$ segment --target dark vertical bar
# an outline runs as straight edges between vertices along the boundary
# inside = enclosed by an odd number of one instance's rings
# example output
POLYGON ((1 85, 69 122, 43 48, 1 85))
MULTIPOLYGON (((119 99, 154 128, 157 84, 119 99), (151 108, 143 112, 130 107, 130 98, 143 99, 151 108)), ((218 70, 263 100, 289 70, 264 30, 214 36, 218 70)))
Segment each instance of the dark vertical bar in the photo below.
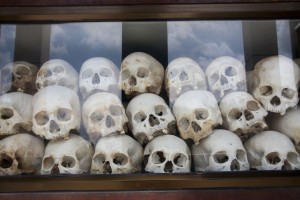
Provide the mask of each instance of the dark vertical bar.
POLYGON ((292 39, 291 45, 292 43, 293 58, 300 58, 300 21, 296 20, 291 20, 290 23, 290 27, 291 41, 292 39))

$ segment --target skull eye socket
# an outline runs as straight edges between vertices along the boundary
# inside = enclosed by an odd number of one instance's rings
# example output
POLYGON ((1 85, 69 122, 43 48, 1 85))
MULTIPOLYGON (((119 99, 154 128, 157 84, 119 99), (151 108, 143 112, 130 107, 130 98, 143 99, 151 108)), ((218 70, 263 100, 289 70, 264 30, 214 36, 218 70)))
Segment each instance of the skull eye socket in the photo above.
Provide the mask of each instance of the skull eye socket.
POLYGON ((110 109, 110 113, 114 116, 119 116, 123 115, 123 108, 120 106, 116 105, 112 105, 108 108, 110 109))
POLYGON ((197 120, 204 120, 208 118, 209 114, 207 110, 205 109, 197 109, 194 111, 195 117, 197 120))
POLYGON ((225 75, 231 77, 232 76, 236 76, 237 75, 237 71, 236 70, 233 66, 230 66, 226 68, 225 71, 225 75))
POLYGON ((214 162, 215 161, 217 163, 221 164, 226 162, 230 159, 229 158, 226 153, 225 151, 221 151, 216 153, 213 155, 214 162))
POLYGON ((44 69, 40 69, 37 75, 38 77, 47 78, 52 76, 52 72, 50 70, 44 69))
POLYGON ((294 152, 288 152, 287 157, 287 159, 290 163, 295 164, 299 164, 300 163, 300 159, 298 154, 294 152))
POLYGON ((186 74, 186 71, 182 71, 179 76, 179 79, 182 81, 189 80, 189 76, 187 72, 186 74))
POLYGON ((173 69, 169 71, 168 74, 169 78, 172 79, 176 77, 178 73, 178 70, 177 69, 173 69))
POLYGON ((263 96, 268 96, 272 94, 273 92, 273 90, 271 86, 263 86, 259 88, 260 94, 263 96))
POLYGON ((185 130, 183 131, 187 131, 190 125, 190 120, 187 118, 184 117, 180 119, 178 123, 178 126, 179 128, 185 130))
POLYGON ((165 106, 163 105, 158 105, 154 107, 155 114, 159 116, 162 116, 166 114, 167 110, 165 106))
POLYGON ((38 113, 35 115, 36 124, 37 123, 39 125, 43 125, 47 124, 48 120, 49 122, 49 117, 47 113, 48 112, 42 111, 38 113))
POLYGON ((57 73, 61 73, 65 70, 64 69, 63 67, 58 65, 59 66, 56 66, 54 67, 53 72, 57 73))
POLYGON ((59 108, 57 112, 57 119, 61 121, 68 121, 70 120, 72 115, 72 111, 69 109, 63 108, 59 108))
POLYGON ((74 158, 70 156, 64 156, 62 161, 61 164, 63 167, 68 168, 73 168, 75 166, 75 162, 76 163, 74 158))
POLYGON ((145 113, 141 111, 141 112, 136 113, 134 116, 134 120, 140 123, 141 122, 145 121, 146 119, 147 118, 145 113))
POLYGON ((246 162, 246 152, 243 150, 237 150, 236 153, 236 157, 239 161, 244 162, 246 162))
POLYGON ((125 80, 129 78, 130 74, 129 70, 126 69, 122 71, 121 74, 122 80, 125 80))
POLYGON ((118 153, 114 156, 113 161, 113 163, 120 166, 125 166, 128 162, 128 158, 125 154, 119 153, 118 153))
POLYGON ((13 162, 13 160, 9 155, 5 154, 1 154, 0 157, 0 168, 5 168, 3 169, 10 168, 12 166, 13 162))
POLYGON ((48 157, 45 157, 43 160, 43 169, 48 169, 52 168, 54 164, 54 160, 52 156, 48 157))
POLYGON ((1 119, 6 120, 7 120, 13 117, 14 115, 14 111, 12 109, 8 108, 3 108, 2 110, 1 108, 0 117, 1 119))
POLYGON ((90 116, 90 118, 93 123, 97 123, 101 121, 104 117, 104 116, 101 112, 97 111, 93 112, 90 116))
POLYGON ((143 67, 139 67, 137 73, 137 77, 142 78, 148 77, 149 73, 149 70, 147 68, 143 67))
POLYGON ((292 99, 295 95, 295 91, 293 90, 288 88, 284 88, 282 91, 282 96, 288 99, 292 99))
POLYGON ((105 77, 111 77, 112 76, 112 72, 108 69, 107 68, 103 68, 100 72, 100 76, 105 77))
POLYGON ((94 73, 93 72, 91 69, 86 69, 88 70, 83 71, 81 75, 82 80, 83 79, 87 79, 92 77, 94 73))
POLYGON ((211 77, 211 85, 213 85, 217 83, 217 82, 220 78, 219 74, 217 73, 219 72, 216 72, 212 74, 211 77))
POLYGON ((266 158, 266 160, 269 164, 274 165, 275 165, 281 161, 281 160, 278 153, 276 152, 270 152, 272 153, 268 153, 265 158, 266 158))
POLYGON ((240 110, 236 108, 235 108, 231 110, 230 111, 228 115, 231 120, 237 120, 241 118, 242 114, 242 112, 240 112, 240 110))
POLYGON ((260 106, 259 108, 259 103, 256 101, 248 101, 247 104, 247 106, 246 106, 249 111, 255 111, 259 110, 260 106))
POLYGON ((20 76, 26 76, 30 75, 30 69, 29 71, 28 67, 22 65, 18 67, 16 71, 16 74, 20 76))
POLYGON ((186 164, 188 159, 187 158, 184 154, 178 153, 174 156, 173 163, 178 167, 185 167, 186 164))
POLYGON ((151 156, 152 158, 152 162, 155 164, 160 164, 164 163, 166 159, 164 153, 165 152, 159 151, 155 151, 157 152, 153 152, 151 156))
POLYGON ((93 162, 97 165, 103 165, 105 162, 105 155, 104 155, 100 153, 101 154, 97 154, 93 159, 93 162))

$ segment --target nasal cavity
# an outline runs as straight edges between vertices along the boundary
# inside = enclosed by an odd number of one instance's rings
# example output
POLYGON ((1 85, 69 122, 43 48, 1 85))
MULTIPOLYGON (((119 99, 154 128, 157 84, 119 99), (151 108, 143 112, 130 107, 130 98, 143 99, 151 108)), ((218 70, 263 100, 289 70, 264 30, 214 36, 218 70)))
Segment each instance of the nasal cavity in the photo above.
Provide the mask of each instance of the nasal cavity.
POLYGON ((60 128, 57 123, 53 120, 51 120, 50 123, 50 131, 51 133, 55 133, 60 131, 60 128))
POLYGON ((292 166, 290 164, 287 160, 284 160, 284 163, 282 167, 281 166, 281 170, 292 170, 292 166))
POLYGON ((103 173, 106 174, 111 174, 112 172, 112 171, 109 161, 106 161, 103 166, 103 173))
POLYGON ((55 164, 52 168, 51 173, 52 175, 59 174, 60 174, 59 167, 58 169, 58 164, 55 164))
POLYGON ((226 77, 222 75, 220 81, 221 81, 221 85, 227 84, 228 82, 227 78, 226 77))
POLYGON ((110 115, 109 114, 106 118, 106 124, 107 128, 109 128, 115 126, 115 122, 114 121, 110 115))
POLYGON ((171 161, 169 161, 165 164, 164 171, 164 172, 168 173, 172 173, 173 171, 173 165, 171 161))
POLYGON ((237 160, 238 159, 234 159, 231 163, 230 168, 231 171, 239 171, 240 169, 240 165, 237 160))
POLYGON ((92 81, 92 83, 93 85, 98 84, 100 83, 100 79, 97 73, 93 76, 92 81))
POLYGON ((159 119, 153 115, 151 114, 150 113, 149 119, 149 123, 151 127, 154 127, 155 125, 159 125, 160 123, 159 119))
POLYGON ((134 86, 137 84, 136 78, 134 76, 130 76, 128 80, 129 85, 134 86))
POLYGON ((189 79, 188 74, 184 71, 182 71, 179 76, 179 79, 182 81, 188 80, 189 79))
POLYGON ((271 102, 270 100, 271 105, 275 106, 279 106, 281 103, 280 98, 278 96, 274 96, 271 100, 271 102))

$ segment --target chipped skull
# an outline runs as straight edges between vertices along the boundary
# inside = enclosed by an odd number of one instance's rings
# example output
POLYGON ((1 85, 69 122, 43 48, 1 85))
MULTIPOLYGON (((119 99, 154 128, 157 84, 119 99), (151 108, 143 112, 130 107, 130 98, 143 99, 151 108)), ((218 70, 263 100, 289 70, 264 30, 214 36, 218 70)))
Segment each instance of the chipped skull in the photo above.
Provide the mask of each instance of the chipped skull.
POLYGON ((79 80, 80 91, 84 99, 85 99, 89 96, 97 92, 108 92, 113 93, 117 95, 119 95, 120 92, 118 88, 118 83, 119 71, 115 64, 110 60, 102 57, 95 57, 87 60, 83 63, 80 71, 79 80))
POLYGON ((44 144, 42 140, 33 136, 29 134, 23 133, 19 133, 21 134, 12 135, 1 140, 0 141, 0 175, 7 175, 30 174, 35 174, 39 173, 41 166, 42 162, 42 158, 44 154, 44 144))
POLYGON ((268 114, 259 103, 259 102, 254 99, 251 95, 245 92, 237 91, 238 92, 233 92, 226 95, 221 101, 219 106, 224 120, 224 125, 231 131, 235 133, 244 141, 249 138, 253 134, 255 134, 267 129, 267 125, 265 122, 264 117, 268 114))
POLYGON ((128 119, 126 115, 125 116, 125 111, 121 101, 117 96, 111 93, 104 92, 100 92, 90 96, 84 103, 82 109, 82 117, 84 126, 89 136, 91 142, 95 145, 100 138, 112 134, 124 134, 127 130, 127 125, 128 119))
POLYGON ((136 52, 131 54, 124 58, 121 65, 121 70, 119 78, 119 88, 123 90, 128 97, 133 97, 139 94, 148 92, 158 94, 160 93, 164 77, 164 69, 162 65, 154 58, 148 54, 140 52, 136 52))
POLYGON ((247 88, 246 83, 246 73, 244 65, 238 60, 232 57, 228 56, 225 56, 217 58, 211 62, 207 68, 205 73, 207 77, 208 81, 208 85, 210 90, 215 96, 218 102, 226 95, 231 92, 234 91, 246 91, 247 88))
POLYGON ((300 70, 294 61, 284 56, 280 55, 265 58, 260 61, 255 65, 253 73, 253 82, 252 86, 254 98, 260 102, 267 111, 277 113, 284 114, 288 108, 293 107, 299 102, 297 89, 299 85, 300 70))
POLYGON ((95 148, 95 153, 93 157, 92 161, 91 174, 114 174, 135 173, 141 171, 143 156, 143 149, 141 145, 131 137, 127 135, 110 135, 100 139, 97 144, 95 148))
POLYGON ((40 90, 34 95, 33 100, 33 120, 32 118, 33 125, 32 129, 34 133, 45 138, 49 140, 53 139, 64 138, 68 138, 70 130, 75 130, 79 131, 81 118, 80 105, 79 98, 77 94, 71 90, 65 87, 55 85, 53 86, 49 86, 40 90))
POLYGON ((291 140, 285 135, 281 133, 274 131, 264 131, 252 137, 246 141, 244 145, 247 152, 248 157, 251 168, 259 170, 291 170, 300 169, 300 159, 299 155, 296 151, 294 146, 291 140))
POLYGON ((154 138, 160 135, 167 134, 175 134, 176 123, 173 115, 170 109, 163 99, 159 95, 149 93, 145 93, 137 96, 132 99, 129 103, 126 109, 126 114, 129 119, 129 128, 133 134, 140 144, 146 144, 154 138))
POLYGON ((77 93, 78 91, 78 73, 67 61, 60 59, 51 59, 43 64, 37 74, 36 85, 37 89, 39 90, 48 86, 54 85, 58 85, 66 87, 72 90, 77 93))
POLYGON ((242 171, 249 170, 249 165, 245 149, 244 148, 242 142, 238 136, 230 131, 218 129, 213 131, 213 133, 209 136, 200 141, 200 143, 196 145, 193 145, 192 150, 193 158, 196 172, 203 171, 242 171))
POLYGON ((170 105, 173 105, 174 101, 182 94, 188 91, 193 90, 207 90, 206 76, 198 64, 193 60, 189 58, 183 57, 182 57, 174 59, 172 62, 170 62, 166 70, 165 75, 165 87, 169 97, 170 105))
POLYGON ((41 174, 77 174, 88 173, 91 166, 91 162, 94 151, 92 144, 87 141, 81 137, 71 133, 69 139, 63 139, 51 140, 47 145, 45 149, 45 154, 43 158, 41 170, 41 174))
POLYGON ((13 93, 8 93, 1 96, 0 99, 0 135, 5 135, 14 134, 22 132, 30 132, 32 129, 32 113, 33 109, 32 104, 32 95, 27 94, 19 92, 11 92, 13 93))
POLYGON ((173 108, 173 112, 177 122, 177 126, 179 130, 180 134, 183 139, 193 139, 194 143, 198 143, 201 139, 210 135, 212 131, 217 125, 222 124, 222 120, 221 113, 219 109, 218 104, 214 96, 211 92, 202 90, 193 90, 195 91, 190 91, 183 94, 175 101, 173 108))
POLYGON ((145 171, 149 172, 158 173, 181 173, 190 172, 191 164, 191 154, 189 149, 186 143, 181 139, 173 135, 162 135, 155 138, 147 144, 144 150, 144 155, 145 171))

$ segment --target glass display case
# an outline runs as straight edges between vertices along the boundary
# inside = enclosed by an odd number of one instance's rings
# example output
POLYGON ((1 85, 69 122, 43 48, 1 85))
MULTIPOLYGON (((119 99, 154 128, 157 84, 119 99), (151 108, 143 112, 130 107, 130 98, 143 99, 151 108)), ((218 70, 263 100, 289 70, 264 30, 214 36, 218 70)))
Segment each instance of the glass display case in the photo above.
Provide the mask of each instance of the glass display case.
POLYGON ((100 3, 93 6, 89 2, 64 7, 70 3, 45 4, 25 3, 19 8, 15 4, 4 1, 0 9, 0 192, 122 191, 169 190, 256 188, 300 188, 300 125, 299 96, 300 72, 300 2, 229 3, 187 2, 183 4, 166 1, 156 4, 148 0, 145 5, 135 3, 100 3))

